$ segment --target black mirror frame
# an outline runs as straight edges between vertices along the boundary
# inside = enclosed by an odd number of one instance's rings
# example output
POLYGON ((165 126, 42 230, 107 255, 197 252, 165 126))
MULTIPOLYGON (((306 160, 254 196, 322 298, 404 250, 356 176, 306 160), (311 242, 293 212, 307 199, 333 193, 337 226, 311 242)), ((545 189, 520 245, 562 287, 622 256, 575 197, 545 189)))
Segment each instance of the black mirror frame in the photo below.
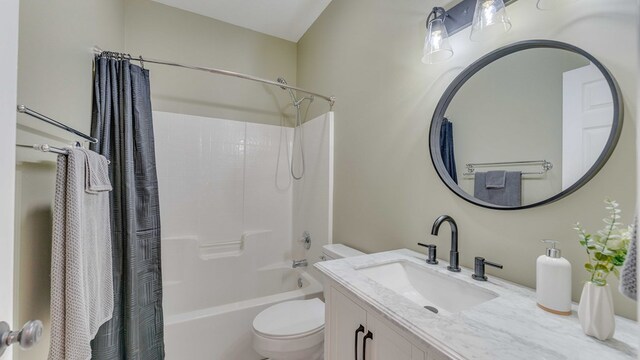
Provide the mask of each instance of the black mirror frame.
POLYGON ((583 186, 595 176, 611 156, 617 144, 622 130, 623 120, 623 100, 618 84, 607 68, 589 53, 571 44, 550 40, 527 40, 508 45, 493 51, 474 62, 461 72, 447 88, 438 103, 434 112, 430 126, 429 145, 431 160, 440 178, 446 186, 458 196, 471 203, 485 208, 501 210, 515 210, 526 209, 548 204, 559 200, 571 194, 583 186), (440 131, 446 110, 453 98, 462 86, 476 73, 489 64, 501 58, 516 52, 536 48, 548 48, 566 50, 584 56, 599 69, 605 78, 611 91, 614 105, 613 123, 609 137, 604 149, 592 167, 575 183, 561 192, 547 199, 531 204, 514 207, 496 205, 478 199, 465 192, 455 183, 446 170, 441 156, 439 144, 440 138, 440 131))

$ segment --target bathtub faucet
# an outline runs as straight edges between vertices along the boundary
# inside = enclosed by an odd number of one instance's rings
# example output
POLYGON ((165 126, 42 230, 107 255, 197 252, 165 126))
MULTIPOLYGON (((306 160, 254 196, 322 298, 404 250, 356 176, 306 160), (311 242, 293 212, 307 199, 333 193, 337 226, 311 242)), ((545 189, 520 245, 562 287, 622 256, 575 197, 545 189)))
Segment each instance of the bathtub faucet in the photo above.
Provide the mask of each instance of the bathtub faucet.
POLYGON ((293 260, 293 262, 292 267, 294 268, 303 267, 307 267, 308 265, 308 263, 306 259, 301 259, 303 260, 293 260))

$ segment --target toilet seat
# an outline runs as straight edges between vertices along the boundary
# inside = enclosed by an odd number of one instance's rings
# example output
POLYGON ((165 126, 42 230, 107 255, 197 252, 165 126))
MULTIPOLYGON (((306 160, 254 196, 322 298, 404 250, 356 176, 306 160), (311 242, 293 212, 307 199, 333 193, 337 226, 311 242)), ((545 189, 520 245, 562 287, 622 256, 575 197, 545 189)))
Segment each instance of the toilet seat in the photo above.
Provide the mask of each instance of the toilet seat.
POLYGON ((324 303, 318 298, 307 300, 296 300, 280 303, 267 308, 257 315, 253 322, 253 328, 256 334, 266 338, 277 339, 296 339, 311 336, 324 330, 324 303))

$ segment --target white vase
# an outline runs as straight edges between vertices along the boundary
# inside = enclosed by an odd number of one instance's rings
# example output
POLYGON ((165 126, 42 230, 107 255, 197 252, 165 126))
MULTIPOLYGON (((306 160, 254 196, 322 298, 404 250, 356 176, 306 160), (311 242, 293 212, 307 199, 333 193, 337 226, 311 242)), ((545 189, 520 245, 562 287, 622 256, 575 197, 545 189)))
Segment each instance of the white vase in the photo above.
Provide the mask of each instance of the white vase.
POLYGON ((615 315, 611 290, 608 284, 604 286, 599 286, 591 282, 585 282, 579 304, 578 315, 584 333, 604 341, 613 337, 615 330, 615 315))

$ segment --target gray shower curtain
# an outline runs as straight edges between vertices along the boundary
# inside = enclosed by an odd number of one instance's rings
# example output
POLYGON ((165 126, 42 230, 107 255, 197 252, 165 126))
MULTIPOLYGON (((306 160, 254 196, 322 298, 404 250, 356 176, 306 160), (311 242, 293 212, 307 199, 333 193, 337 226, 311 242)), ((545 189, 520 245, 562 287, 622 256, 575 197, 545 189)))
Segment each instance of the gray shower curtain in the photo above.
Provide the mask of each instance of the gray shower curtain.
POLYGON ((92 359, 127 360, 164 359, 160 233, 160 215, 150 95, 149 72, 123 59, 115 59, 109 56, 96 56, 95 63, 94 96, 92 126, 92 135, 100 141, 91 148, 111 161, 109 170, 113 189, 111 193, 111 219, 115 302, 113 318, 102 326, 92 342, 92 359))

